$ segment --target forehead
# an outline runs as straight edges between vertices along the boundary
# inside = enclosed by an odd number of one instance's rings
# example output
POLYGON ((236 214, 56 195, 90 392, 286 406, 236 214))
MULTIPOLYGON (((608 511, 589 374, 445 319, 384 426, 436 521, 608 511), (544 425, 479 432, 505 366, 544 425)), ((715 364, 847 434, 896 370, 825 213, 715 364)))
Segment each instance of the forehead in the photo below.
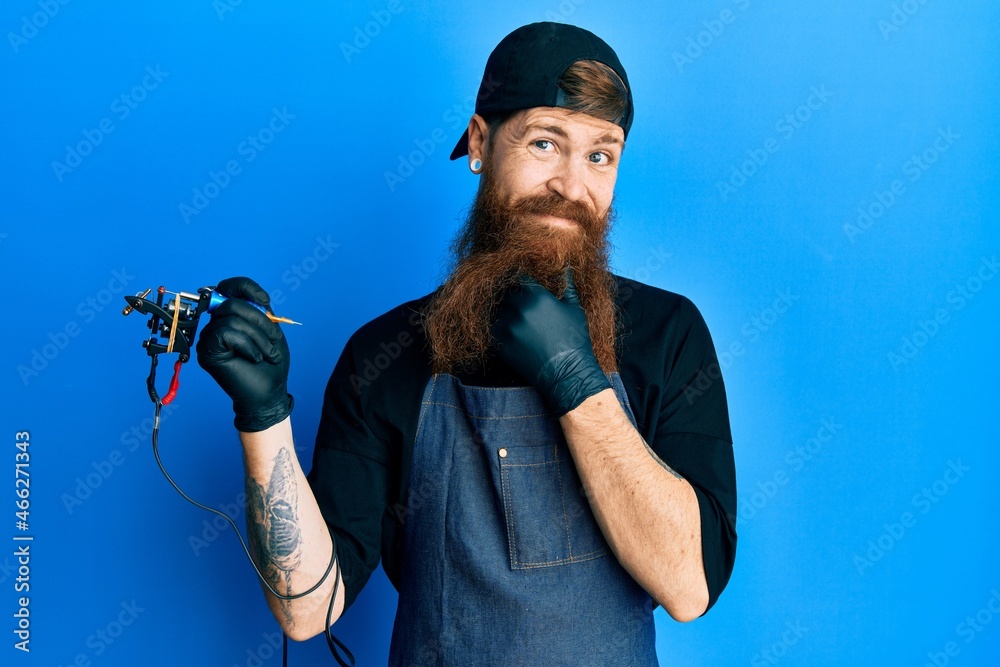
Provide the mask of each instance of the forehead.
POLYGON ((621 127, 611 122, 580 112, 558 107, 535 107, 514 113, 503 126, 515 137, 520 137, 532 131, 548 131, 577 140, 595 143, 611 143, 624 144, 624 132, 621 127))

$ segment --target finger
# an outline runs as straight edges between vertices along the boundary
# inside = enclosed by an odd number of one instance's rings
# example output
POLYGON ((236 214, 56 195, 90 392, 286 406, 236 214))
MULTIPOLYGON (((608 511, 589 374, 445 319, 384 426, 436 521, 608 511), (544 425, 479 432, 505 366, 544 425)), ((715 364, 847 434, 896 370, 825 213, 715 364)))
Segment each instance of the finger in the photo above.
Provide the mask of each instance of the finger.
POLYGON ((517 284, 526 286, 537 285, 537 281, 531 276, 525 273, 520 273, 516 280, 517 284))
POLYGON ((242 332, 230 327, 220 327, 213 330, 205 329, 199 339, 197 346, 198 359, 199 365, 207 370, 208 366, 231 360, 238 357, 256 364, 261 362, 263 357, 259 349, 250 338, 242 332))
POLYGON ((579 295, 574 282, 572 271, 572 267, 568 266, 567 267, 565 274, 567 282, 566 288, 561 299, 564 302, 569 304, 580 305, 579 295))
POLYGON ((536 299, 556 298, 552 290, 543 285, 531 276, 524 275, 519 280, 516 286, 519 293, 531 296, 536 299))
POLYGON ((211 322, 206 327, 204 335, 211 336, 216 335, 216 343, 224 343, 230 340, 238 340, 241 345, 241 355, 256 362, 266 359, 271 363, 278 363, 282 358, 282 351, 280 346, 271 341, 259 327, 236 315, 225 317, 213 317, 211 322), (231 332, 239 333, 239 338, 230 339, 228 333, 222 334, 216 332, 231 332))
POLYGON ((247 277, 234 277, 223 280, 216 286, 216 290, 228 297, 232 297, 252 301, 264 307, 265 309, 270 310, 270 299, 268 294, 261 286, 251 279, 247 277))
POLYGON ((283 335, 280 327, 252 305, 238 298, 228 298, 213 311, 212 318, 222 318, 234 316, 244 319, 254 326, 260 329, 269 340, 277 342, 283 335))

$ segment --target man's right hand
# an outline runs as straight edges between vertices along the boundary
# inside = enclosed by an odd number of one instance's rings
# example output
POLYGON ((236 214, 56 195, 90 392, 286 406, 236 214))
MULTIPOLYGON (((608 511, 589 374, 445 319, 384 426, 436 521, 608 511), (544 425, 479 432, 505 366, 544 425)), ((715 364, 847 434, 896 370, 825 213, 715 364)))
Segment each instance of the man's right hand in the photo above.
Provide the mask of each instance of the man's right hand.
POLYGON ((237 277, 220 281, 215 290, 229 298, 215 309, 208 324, 202 329, 196 348, 198 362, 217 382, 232 399, 236 428, 243 432, 259 432, 284 420, 292 412, 293 398, 286 390, 289 367, 289 349, 281 328, 244 299, 254 302, 269 310, 270 300, 265 290, 249 278, 237 277))

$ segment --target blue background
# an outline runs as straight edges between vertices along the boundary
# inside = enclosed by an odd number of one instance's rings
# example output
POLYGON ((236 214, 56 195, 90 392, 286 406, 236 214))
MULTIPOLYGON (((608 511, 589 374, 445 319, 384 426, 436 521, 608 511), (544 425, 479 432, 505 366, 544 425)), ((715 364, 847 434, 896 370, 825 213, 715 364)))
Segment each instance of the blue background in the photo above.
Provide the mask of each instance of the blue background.
MULTIPOLYGON (((614 267, 619 273, 686 295, 700 307, 717 344, 729 396, 739 484, 739 552, 731 583, 709 615, 682 626, 657 609, 658 650, 664 665, 993 665, 1000 654, 1000 583, 997 552, 997 418, 998 94, 1000 7, 990 2, 924 0, 817 3, 747 0, 668 4, 551 0, 491 6, 408 1, 279 3, 262 0, 116 3, 8 0, 0 11, 0 86, 3 118, 0 241, 4 310, 0 498, 0 659, 6 665, 277 665, 275 625, 231 528, 213 533, 212 516, 185 503, 160 476, 150 452, 143 317, 122 318, 123 295, 158 286, 189 291, 231 275, 251 275, 276 296, 277 312, 306 323, 289 329, 297 447, 308 469, 323 387, 348 335, 371 317, 434 288, 477 182, 465 163, 446 159, 468 118, 487 54, 508 31, 534 20, 565 20, 595 31, 616 48, 635 90, 636 117, 618 180, 614 267), (31 432, 31 654, 15 651, 14 466, 16 431, 31 432)), ((188 493, 216 508, 237 506, 243 483, 240 448, 224 393, 193 363, 185 366, 178 398, 165 418, 160 441, 164 461, 188 493)), ((385 664, 396 595, 380 570, 335 630, 365 665, 385 664)), ((291 648, 291 665, 333 664, 322 638, 291 648)), ((161 363, 160 388, 165 391, 171 365, 161 363)))

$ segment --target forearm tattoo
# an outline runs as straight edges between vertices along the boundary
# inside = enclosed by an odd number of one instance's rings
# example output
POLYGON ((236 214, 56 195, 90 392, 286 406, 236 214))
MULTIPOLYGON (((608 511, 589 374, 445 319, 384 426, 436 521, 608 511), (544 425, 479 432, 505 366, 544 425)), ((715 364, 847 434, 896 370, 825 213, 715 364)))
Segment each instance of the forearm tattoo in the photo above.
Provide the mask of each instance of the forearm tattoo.
MULTIPOLYGON (((276 457, 266 491, 249 473, 246 478, 247 496, 247 526, 255 559, 270 582, 280 593, 289 594, 291 589, 291 575, 301 562, 301 536, 296 509, 298 501, 296 480, 290 452, 283 447, 276 457), (284 582, 284 591, 277 585, 284 582)), ((291 624, 290 601, 281 600, 281 606, 287 621, 291 624)))

